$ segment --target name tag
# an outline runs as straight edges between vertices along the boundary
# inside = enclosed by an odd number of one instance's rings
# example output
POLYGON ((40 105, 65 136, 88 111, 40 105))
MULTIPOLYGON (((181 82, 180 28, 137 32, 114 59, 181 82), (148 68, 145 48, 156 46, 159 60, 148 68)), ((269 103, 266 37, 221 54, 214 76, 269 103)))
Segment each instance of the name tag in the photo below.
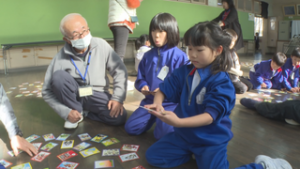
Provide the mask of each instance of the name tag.
POLYGON ((167 75, 168 75, 169 69, 167 66, 164 66, 160 71, 157 77, 162 80, 164 80, 167 75))
POLYGON ((93 95, 93 91, 91 86, 86 86, 84 87, 79 87, 79 96, 82 97, 93 95))

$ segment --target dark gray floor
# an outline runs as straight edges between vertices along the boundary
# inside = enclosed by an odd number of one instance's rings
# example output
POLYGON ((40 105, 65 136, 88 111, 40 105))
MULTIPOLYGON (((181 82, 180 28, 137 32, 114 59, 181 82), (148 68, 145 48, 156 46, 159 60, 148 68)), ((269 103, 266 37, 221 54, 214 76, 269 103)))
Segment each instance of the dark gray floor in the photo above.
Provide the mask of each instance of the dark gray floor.
MULTIPOLYGON (((70 139, 75 139, 75 145, 81 143, 77 135, 83 133, 89 133, 92 137, 99 133, 108 135, 110 138, 114 137, 120 140, 120 143, 106 147, 100 144, 90 142, 101 151, 107 148, 120 148, 124 144, 139 144, 140 148, 137 153, 141 159, 122 163, 118 157, 103 157, 99 154, 84 158, 80 154, 66 161, 80 162, 78 169, 88 169, 93 168, 94 161, 103 159, 114 159, 115 167, 119 169, 123 168, 128 169, 142 164, 147 169, 154 168, 147 163, 144 154, 148 147, 155 142, 153 135, 151 130, 139 136, 129 136, 124 130, 123 126, 117 127, 110 126, 86 119, 81 123, 77 129, 68 131, 63 128, 64 121, 44 102, 42 98, 37 98, 35 95, 26 97, 14 98, 20 92, 18 85, 28 82, 29 84, 38 81, 43 81, 45 70, 40 70, 36 71, 11 73, 8 76, 0 75, 0 81, 3 85, 6 91, 12 91, 12 93, 8 94, 16 115, 18 119, 18 123, 26 136, 33 134, 41 135, 52 133, 57 137, 60 133, 71 133, 70 139), (10 90, 10 87, 18 87, 16 90, 10 90)), ((237 95, 236 105, 232 112, 231 118, 233 125, 232 130, 234 134, 234 138, 229 142, 228 149, 228 159, 230 163, 230 168, 234 168, 244 164, 253 162, 256 156, 260 154, 287 159, 295 168, 300 168, 300 141, 299 126, 292 126, 282 122, 270 120, 262 117, 252 110, 248 110, 239 104, 240 97, 252 97, 247 94, 237 95)), ((29 156, 23 153, 16 157, 11 157, 6 153, 10 149, 9 140, 6 132, 1 123, 0 134, 1 138, 0 143, 0 159, 4 159, 13 163, 13 166, 21 163, 30 162, 34 169, 39 169, 48 167, 51 169, 56 167, 61 162, 56 156, 68 150, 60 150, 60 145, 52 150, 50 155, 42 163, 31 161, 29 156)), ((124 106, 128 111, 130 115, 136 108, 143 96, 135 90, 127 92, 127 98, 124 106)), ((240 56, 241 65, 245 75, 247 76, 250 68, 253 64, 265 59, 270 59, 272 56, 253 56, 240 56)), ((179 169, 187 168, 185 169, 197 168, 195 160, 190 160, 187 164, 177 167, 179 169)), ((126 63, 129 71, 133 70, 133 63, 126 63)), ((40 138, 33 142, 41 142, 45 144, 44 139, 40 138)), ((29 87, 30 91, 36 90, 39 87, 29 87)), ((136 77, 129 77, 129 80, 133 82, 136 77)), ((125 150, 120 153, 125 154, 125 150)), ((58 141, 53 141, 59 143, 58 141)))

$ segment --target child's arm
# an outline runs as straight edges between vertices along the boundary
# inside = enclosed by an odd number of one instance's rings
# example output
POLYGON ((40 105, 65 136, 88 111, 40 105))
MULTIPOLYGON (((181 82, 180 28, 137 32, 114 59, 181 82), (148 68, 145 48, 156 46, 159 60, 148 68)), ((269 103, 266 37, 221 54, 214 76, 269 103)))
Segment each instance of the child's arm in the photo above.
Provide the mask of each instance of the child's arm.
POLYGON ((148 91, 149 89, 149 85, 147 83, 146 78, 145 80, 146 74, 145 75, 146 60, 147 62, 146 57, 147 57, 145 53, 145 57, 143 57, 143 58, 139 64, 138 69, 137 79, 136 79, 135 83, 135 87, 138 91, 142 92, 140 91, 144 88, 145 89, 146 87, 144 86, 148 86, 148 91))
POLYGON ((289 76, 288 70, 284 70, 283 73, 283 84, 284 88, 286 88, 289 92, 292 88, 292 87, 288 80, 288 76, 289 76))
POLYGON ((184 118, 180 118, 173 112, 169 111, 165 111, 162 113, 149 111, 149 113, 150 113, 157 117, 164 122, 172 126, 180 128, 191 128, 205 126, 209 125, 213 122, 213 118, 212 117, 209 113, 205 113, 198 115, 190 117, 184 118))

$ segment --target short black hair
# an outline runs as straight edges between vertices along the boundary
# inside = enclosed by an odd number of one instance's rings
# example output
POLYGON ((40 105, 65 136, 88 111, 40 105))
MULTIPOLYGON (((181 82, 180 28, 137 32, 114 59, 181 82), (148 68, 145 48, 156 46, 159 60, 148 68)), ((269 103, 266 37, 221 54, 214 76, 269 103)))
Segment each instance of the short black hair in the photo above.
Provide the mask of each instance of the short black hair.
POLYGON ((298 47, 294 49, 291 55, 292 56, 296 56, 294 57, 300 58, 300 47, 298 47))
POLYGON ((145 45, 148 40, 149 42, 149 38, 148 34, 144 34, 142 35, 138 38, 137 38, 135 42, 135 47, 137 51, 140 47, 145 45))
POLYGON ((236 42, 238 38, 238 37, 237 33, 232 29, 228 28, 229 29, 224 29, 223 31, 230 35, 233 41, 234 38, 236 42))
POLYGON ((281 67, 282 66, 285 64, 287 58, 285 54, 281 52, 277 52, 272 58, 272 61, 276 63, 276 65, 281 67))
POLYGON ((184 37, 184 41, 187 46, 205 46, 209 47, 212 51, 216 49, 220 46, 222 46, 223 50, 221 54, 213 61, 211 69, 212 73, 215 74, 221 71, 229 71, 231 68, 233 63, 232 60, 231 55, 231 51, 229 47, 231 43, 231 39, 230 35, 224 32, 216 22, 212 22, 206 21, 208 22, 201 22, 192 27, 185 33, 184 37))
POLYGON ((229 9, 235 8, 233 0, 222 0, 222 4, 223 2, 227 2, 227 3, 229 7, 229 9))
POLYGON ((151 32, 157 30, 165 31, 167 34, 167 42, 168 48, 171 48, 177 46, 180 40, 180 37, 178 25, 176 20, 175 17, 168 13, 159 13, 153 17, 150 24, 149 33, 149 39, 152 46, 156 46, 155 45, 151 32))

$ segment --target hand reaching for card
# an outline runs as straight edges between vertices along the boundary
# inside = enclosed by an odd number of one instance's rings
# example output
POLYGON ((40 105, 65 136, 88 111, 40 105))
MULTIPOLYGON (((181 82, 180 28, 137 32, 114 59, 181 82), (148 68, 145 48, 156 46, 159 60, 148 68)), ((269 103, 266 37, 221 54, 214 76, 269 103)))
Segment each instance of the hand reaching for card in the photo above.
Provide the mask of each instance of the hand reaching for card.
POLYGON ((295 93, 299 92, 299 88, 295 87, 296 88, 292 88, 290 91, 294 93, 295 93))
POLYGON ((75 123, 79 121, 82 117, 81 113, 80 113, 76 110, 71 110, 68 116, 67 120, 71 122, 71 123, 75 123))
POLYGON ((21 137, 17 135, 15 136, 11 139, 11 148, 12 148, 15 155, 18 155, 18 149, 25 151, 28 155, 33 156, 33 153, 35 156, 38 152, 38 150, 31 144, 22 137, 21 137))

